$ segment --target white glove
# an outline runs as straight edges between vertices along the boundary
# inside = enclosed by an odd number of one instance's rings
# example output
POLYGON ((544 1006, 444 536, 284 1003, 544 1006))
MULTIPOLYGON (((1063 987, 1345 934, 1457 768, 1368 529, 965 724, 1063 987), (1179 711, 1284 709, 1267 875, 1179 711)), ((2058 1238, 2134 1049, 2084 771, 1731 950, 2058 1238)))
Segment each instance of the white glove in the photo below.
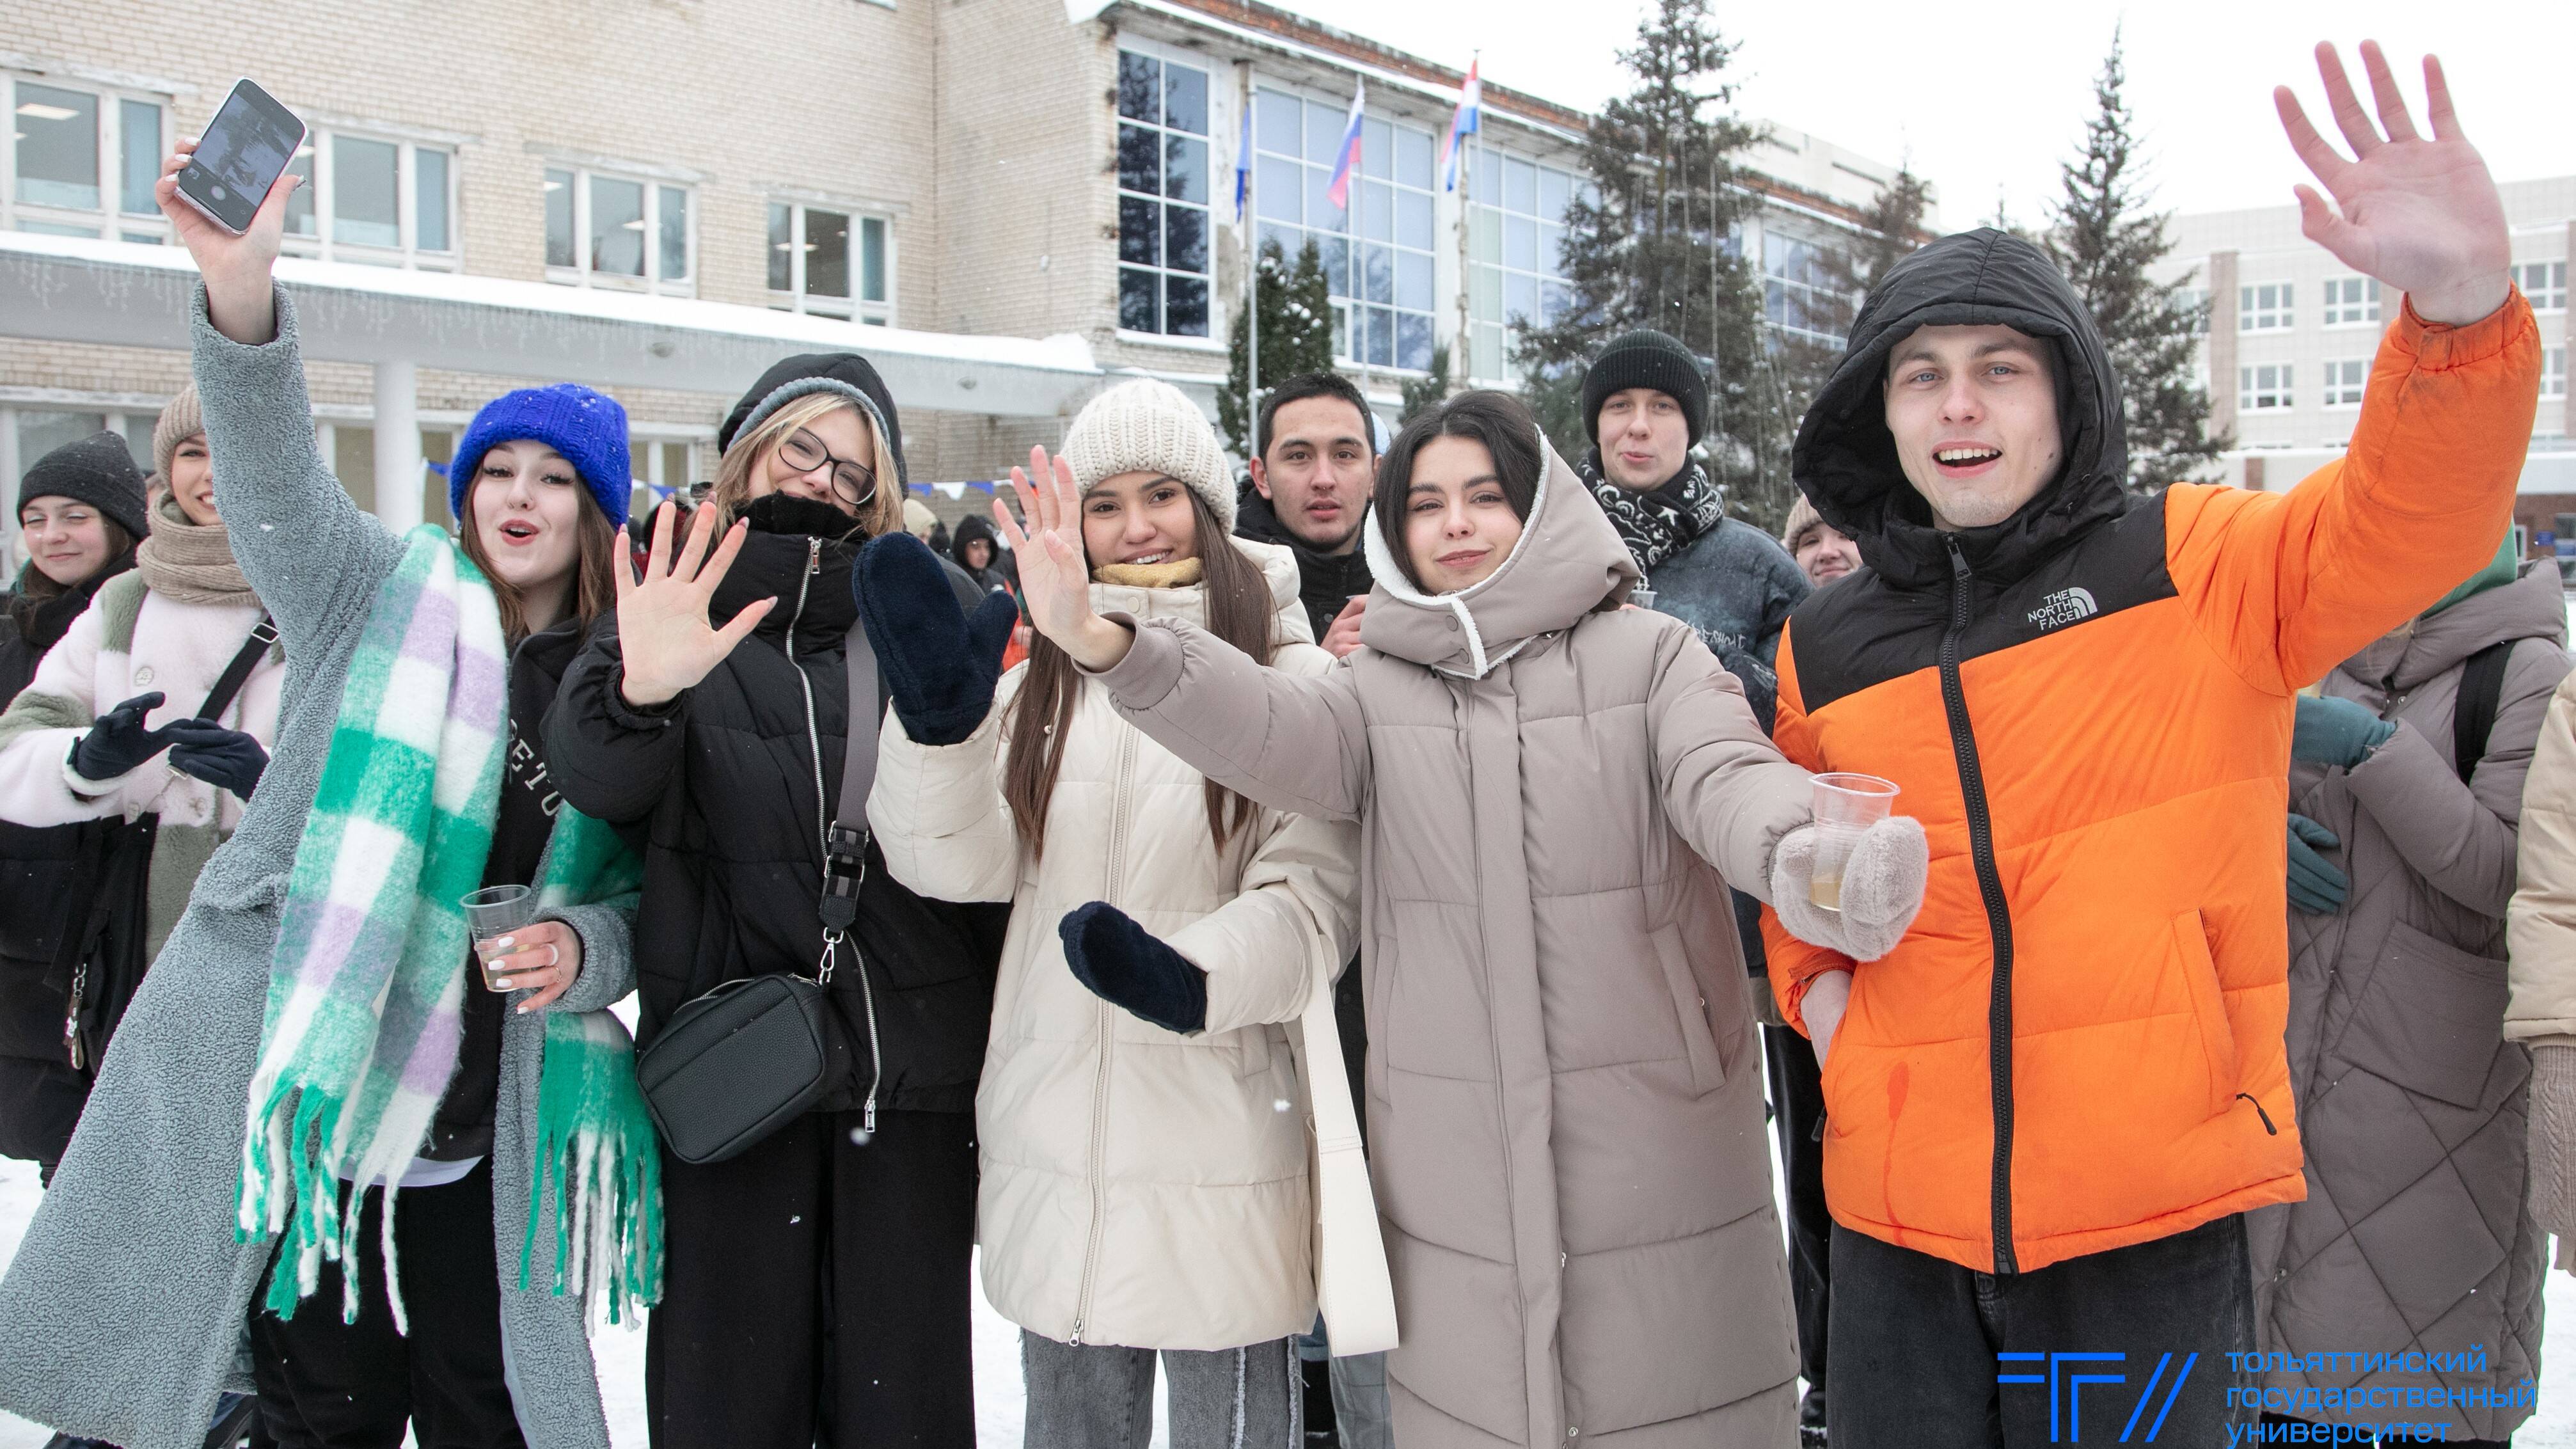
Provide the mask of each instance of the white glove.
POLYGON ((1827 911, 1813 905, 1810 896, 1819 833, 1813 825, 1801 826, 1783 837, 1776 849, 1771 874, 1771 902, 1784 928, 1794 937, 1862 962, 1878 960, 1897 947, 1921 907, 1928 870, 1928 844, 1920 821, 1908 816, 1890 816, 1865 829, 1851 851, 1840 888, 1841 911, 1827 911))
POLYGON ((2558 1267, 2576 1271, 2569 1248, 2576 1243, 2576 1047, 2561 1042, 2533 1046, 2528 1112, 2529 1204, 2535 1225, 2559 1238, 2558 1267))

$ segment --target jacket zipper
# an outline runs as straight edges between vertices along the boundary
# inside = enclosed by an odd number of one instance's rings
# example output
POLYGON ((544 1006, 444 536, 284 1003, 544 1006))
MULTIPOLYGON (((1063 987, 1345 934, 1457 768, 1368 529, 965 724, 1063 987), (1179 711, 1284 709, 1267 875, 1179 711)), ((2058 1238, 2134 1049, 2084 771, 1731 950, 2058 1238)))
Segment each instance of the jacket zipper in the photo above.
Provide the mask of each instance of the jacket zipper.
MULTIPOLYGON (((809 759, 815 791, 819 868, 829 872, 829 835, 824 776, 820 761, 819 734, 811 681, 796 656, 796 631, 808 598, 811 580, 819 574, 820 538, 808 538, 808 565, 800 577, 798 598, 785 632, 785 654, 799 681, 809 744, 809 759)), ((881 1046, 872 990, 862 957, 857 966, 868 1029, 872 1081, 862 1109, 862 1133, 874 1135, 877 1097, 882 1077, 881 1046)), ((829 985, 829 967, 821 975, 820 984, 829 985)))
POLYGON ((2011 1164, 2013 1133, 2012 1060, 2012 926, 1995 856, 1990 811, 1961 676, 1962 641, 1970 620, 1972 572, 1955 537, 1944 535, 1953 571, 1949 623, 1939 650, 1940 681, 1968 825, 1973 865, 1988 920, 1993 962, 1989 1009, 1989 1064, 1993 1127, 1990 1212, 1996 1275, 2017 1272, 2012 1235, 2011 1164))
MULTIPOLYGON (((1096 1003, 1100 1047, 1095 1074, 1090 1139, 1092 1212, 1070 1345, 1080 1347, 1090 1304, 1105 1217, 1105 1120, 1116 1025, 1112 1008, 1106 1000, 1096 1003)), ((1113 789, 1111 827, 1104 892, 1106 902, 1115 906, 1123 868, 1130 772, 1135 750, 1136 730, 1123 729, 1113 789)))

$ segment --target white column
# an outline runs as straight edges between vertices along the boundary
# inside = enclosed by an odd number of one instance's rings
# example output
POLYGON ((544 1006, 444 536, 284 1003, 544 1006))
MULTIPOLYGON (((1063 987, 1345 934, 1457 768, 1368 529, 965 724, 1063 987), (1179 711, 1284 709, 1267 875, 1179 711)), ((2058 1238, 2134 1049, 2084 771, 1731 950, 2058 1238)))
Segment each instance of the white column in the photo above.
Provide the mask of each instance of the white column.
POLYGON ((374 468, 377 517, 398 534, 423 522, 422 498, 424 470, 420 449, 415 364, 407 360, 385 360, 374 364, 374 468))

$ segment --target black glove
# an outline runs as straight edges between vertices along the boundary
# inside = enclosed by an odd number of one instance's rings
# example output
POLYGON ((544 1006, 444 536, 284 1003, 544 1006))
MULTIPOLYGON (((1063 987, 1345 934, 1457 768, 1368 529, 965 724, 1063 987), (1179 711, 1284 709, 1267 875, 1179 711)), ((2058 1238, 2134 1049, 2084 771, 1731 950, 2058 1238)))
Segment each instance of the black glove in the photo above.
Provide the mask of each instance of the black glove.
POLYGON ((2328 915, 2342 910, 2348 898, 2350 882, 2346 873, 2324 860, 2317 851, 2339 848, 2340 840, 2332 831, 2310 818, 2292 812, 2288 817, 2287 893, 2292 907, 2307 915, 2328 915))
POLYGON ((1018 621, 1017 604, 1004 592, 986 596, 969 617, 961 609, 945 572, 927 546, 907 533, 874 538, 863 549, 852 585, 858 609, 899 718, 910 738, 927 746, 955 745, 970 737, 990 712, 1002 654, 1018 621))
POLYGON ((1206 974, 1122 912, 1103 902, 1091 902, 1067 914, 1058 926, 1068 965, 1079 981, 1095 994, 1147 1022, 1178 1033, 1195 1034, 1205 1028, 1207 1005, 1206 974))
POLYGON ((170 741, 170 766, 249 801, 270 757, 254 736, 202 719, 174 720, 160 732, 170 741))
POLYGON ((106 714, 95 718, 93 728, 76 743, 69 760, 73 771, 93 782, 113 781, 144 764, 170 745, 167 726, 160 730, 145 730, 144 720, 149 711, 163 704, 166 696, 156 691, 127 699, 106 714))

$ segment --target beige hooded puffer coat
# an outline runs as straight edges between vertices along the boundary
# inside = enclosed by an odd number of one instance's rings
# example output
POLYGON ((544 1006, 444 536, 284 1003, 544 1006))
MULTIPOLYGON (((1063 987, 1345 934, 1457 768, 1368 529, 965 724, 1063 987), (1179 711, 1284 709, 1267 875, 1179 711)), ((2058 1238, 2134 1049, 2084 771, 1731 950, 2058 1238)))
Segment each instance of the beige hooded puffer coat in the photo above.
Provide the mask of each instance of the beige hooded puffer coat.
POLYGON ((1372 522, 1363 526, 1375 580, 1360 650, 1319 680, 1264 669, 1208 634, 1171 620, 1146 621, 1126 659, 1100 677, 1127 716, 1224 784, 1299 815, 1362 822, 1370 1143, 1403 1340, 1388 1361, 1397 1442, 1411 1449, 1584 1445, 1774 1449, 1794 1442, 1795 1355, 1781 1227, 1773 1205, 1760 1047, 1749 1020, 1728 883, 1765 898, 1777 841, 1810 818, 1808 776, 1776 754, 1731 677, 1687 626, 1661 613, 1615 608, 1639 576, 1618 536, 1572 471, 1551 452, 1523 538, 1493 576, 1459 595, 1427 598, 1410 587, 1372 522))
MULTIPOLYGON (((1202 775, 1116 715, 1101 687, 1082 685, 1049 807, 1042 859, 1023 847, 1000 787, 1011 707, 1027 668, 1004 677, 983 726, 961 745, 917 745, 888 714, 869 814, 889 871, 909 889, 944 900, 1013 902, 976 1110, 981 1172, 978 1213, 985 1293, 1003 1317, 1057 1342, 1203 1351, 1261 1343, 1308 1331, 1317 1313, 1305 1098, 1283 1024, 1297 1019, 1316 983, 1351 957, 1357 921, 1357 832, 1348 825, 1261 809, 1220 853, 1211 846, 1202 775), (1206 1029, 1186 1037, 1148 1023, 1090 993, 1067 967, 1057 925, 1068 912, 1095 899, 1113 904, 1208 974, 1206 1029)), ((1276 611, 1277 667, 1311 677, 1333 663, 1313 642, 1286 548, 1231 539, 1262 568, 1276 611)), ((1199 624, 1206 617, 1203 588, 1149 589, 1093 584, 1094 608, 1199 624)))

